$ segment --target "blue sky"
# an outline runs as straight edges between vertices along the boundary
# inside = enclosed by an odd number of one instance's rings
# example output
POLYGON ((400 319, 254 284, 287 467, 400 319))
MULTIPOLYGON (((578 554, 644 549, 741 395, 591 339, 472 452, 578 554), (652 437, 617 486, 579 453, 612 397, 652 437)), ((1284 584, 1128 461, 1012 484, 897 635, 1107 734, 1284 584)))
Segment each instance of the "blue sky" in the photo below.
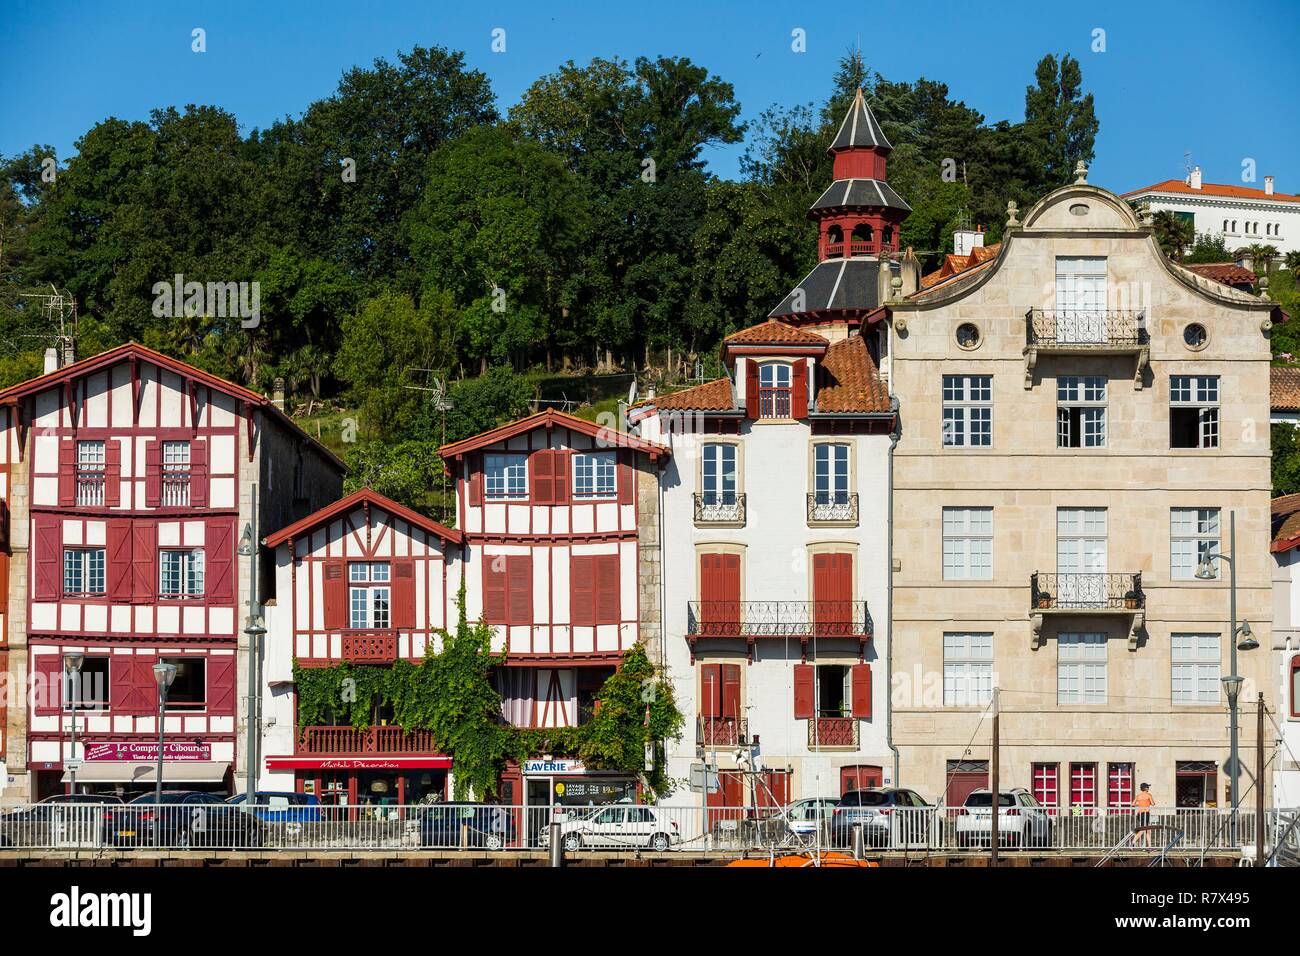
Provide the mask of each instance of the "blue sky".
MULTIPOLYGON (((1187 151, 1209 182, 1240 182, 1243 158, 1255 159, 1259 178, 1272 173, 1281 192, 1300 193, 1300 123, 1294 118, 1300 82, 1300 21, 1293 2, 1026 3, 931 3, 839 4, 724 2, 441 3, 412 0, 278 0, 229 3, 0 0, 0 155, 12 155, 38 142, 51 144, 65 159, 84 130, 107 116, 142 120, 152 107, 198 103, 217 104, 237 116, 245 130, 303 111, 310 102, 332 92, 343 69, 422 44, 463 49, 470 65, 488 73, 503 111, 513 104, 532 80, 570 59, 582 64, 596 56, 681 55, 732 83, 747 119, 774 103, 788 105, 824 99, 838 56, 859 41, 870 66, 892 80, 936 79, 990 120, 1023 118, 1024 89, 1041 54, 1069 52, 1081 60, 1086 90, 1095 93, 1101 129, 1090 181, 1120 191, 1182 175, 1187 151), (208 52, 191 52, 191 29, 206 29, 208 52), (806 30, 807 53, 791 52, 791 30, 806 30), (491 52, 491 31, 506 29, 506 53, 491 52), (1096 29, 1105 30, 1105 53, 1091 50, 1096 29)), ((720 176, 735 176, 742 146, 710 150, 709 167, 720 176)))

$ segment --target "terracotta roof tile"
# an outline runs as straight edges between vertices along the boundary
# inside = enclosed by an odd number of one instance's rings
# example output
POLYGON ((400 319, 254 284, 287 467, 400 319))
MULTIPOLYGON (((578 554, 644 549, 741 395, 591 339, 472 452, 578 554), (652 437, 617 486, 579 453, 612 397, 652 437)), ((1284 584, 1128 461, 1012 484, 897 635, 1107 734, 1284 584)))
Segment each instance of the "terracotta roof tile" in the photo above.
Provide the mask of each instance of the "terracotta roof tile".
POLYGON ((713 381, 649 399, 632 406, 634 408, 652 404, 659 410, 722 411, 731 411, 736 408, 731 381, 727 378, 721 378, 713 381))
POLYGON ((1234 263, 1207 263, 1205 264, 1187 264, 1185 268, 1211 280, 1233 287, 1241 285, 1254 286, 1257 277, 1254 272, 1239 266, 1234 263))
POLYGON ((1293 411, 1300 411, 1300 367, 1288 366, 1272 366, 1271 371, 1270 391, 1271 395, 1271 406, 1274 410, 1293 411))
POLYGON ((1300 512, 1292 512, 1288 514, 1282 515, 1275 512, 1273 518, 1273 534, 1270 550, 1274 552, 1286 551, 1300 544, 1300 512))
POLYGON ((831 345, 819 367, 819 381, 816 402, 818 412, 841 413, 860 413, 887 412, 891 409, 888 391, 880 377, 864 340, 858 335, 853 335, 831 345))
POLYGON ((1194 196, 1215 196, 1229 198, 1292 202, 1300 202, 1300 196, 1278 193, 1266 194, 1262 188, 1253 188, 1229 184, 1203 183, 1201 189, 1194 189, 1183 180, 1171 179, 1125 193, 1121 198, 1125 198, 1152 193, 1169 193, 1186 194, 1194 196))
POLYGON ((1271 500, 1271 512, 1274 517, 1293 513, 1300 510, 1300 493, 1282 495, 1271 500))
POLYGON ((974 266, 995 258, 1000 248, 1001 243, 996 243, 986 247, 976 247, 967 255, 947 254, 943 263, 939 269, 927 274, 921 278, 921 288, 926 289, 949 277, 956 275, 974 266))
POLYGON ((728 335, 724 340, 724 345, 782 345, 786 344, 807 345, 826 345, 827 341, 824 337, 775 319, 770 319, 764 322, 728 335))

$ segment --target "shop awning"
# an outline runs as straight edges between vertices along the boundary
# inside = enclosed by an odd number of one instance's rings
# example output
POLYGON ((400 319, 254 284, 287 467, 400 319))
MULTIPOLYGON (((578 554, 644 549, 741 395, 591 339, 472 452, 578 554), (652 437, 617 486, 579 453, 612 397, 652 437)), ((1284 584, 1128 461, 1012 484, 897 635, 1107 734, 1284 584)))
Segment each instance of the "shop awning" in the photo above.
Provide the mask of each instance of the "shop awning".
MULTIPOLYGON (((156 784, 156 763, 120 761, 84 761, 76 772, 76 783, 129 783, 156 784)), ((199 761, 164 762, 163 781, 165 785, 177 783, 210 783, 223 781, 230 766, 229 762, 199 761)), ((71 782, 70 772, 66 770, 61 780, 66 783, 71 782)))
POLYGON ((420 755, 339 757, 294 755, 290 756, 267 756, 266 761, 267 770, 289 770, 308 769, 331 770, 391 770, 414 769, 449 769, 452 765, 452 759, 444 755, 420 755))

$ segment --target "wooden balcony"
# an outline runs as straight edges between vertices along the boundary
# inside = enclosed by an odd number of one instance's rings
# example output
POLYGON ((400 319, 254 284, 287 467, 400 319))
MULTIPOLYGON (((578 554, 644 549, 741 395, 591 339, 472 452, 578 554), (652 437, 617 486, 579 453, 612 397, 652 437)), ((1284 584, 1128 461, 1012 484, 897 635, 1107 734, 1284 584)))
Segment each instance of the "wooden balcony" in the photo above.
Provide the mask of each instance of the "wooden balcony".
POLYGON ((414 731, 407 733, 399 726, 373 726, 359 730, 349 726, 313 726, 300 729, 295 752, 300 755, 345 757, 354 756, 440 754, 429 731, 414 731))
POLYGON ((397 658, 397 631, 391 629, 349 629, 341 632, 341 650, 340 655, 343 660, 354 663, 393 663, 397 658))

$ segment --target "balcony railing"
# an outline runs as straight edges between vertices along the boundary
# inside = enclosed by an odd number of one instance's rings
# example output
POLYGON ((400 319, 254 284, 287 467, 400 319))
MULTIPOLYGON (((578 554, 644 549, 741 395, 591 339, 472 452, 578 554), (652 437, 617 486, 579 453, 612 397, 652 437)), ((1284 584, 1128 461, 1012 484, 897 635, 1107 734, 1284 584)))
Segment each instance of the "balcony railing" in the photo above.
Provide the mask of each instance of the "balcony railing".
POLYGON ((1031 610, 1086 610, 1090 609, 1143 610, 1145 606, 1145 596, 1142 590, 1141 573, 1035 573, 1031 577, 1031 610))
POLYGON ((872 241, 859 241, 828 243, 824 248, 823 258, 844 258, 846 245, 849 257, 871 255, 881 250, 881 244, 873 239, 872 241))
POLYGON ((359 629, 341 631, 341 658, 347 661, 362 663, 391 663, 397 659, 397 635, 395 630, 389 629, 359 629))
POLYGON ((799 637, 813 635, 820 637, 870 637, 871 623, 866 601, 690 601, 688 605, 688 634, 697 637, 745 638, 752 637, 799 637))
POLYGON ((407 733, 397 726, 372 726, 358 730, 350 726, 311 726, 300 729, 296 752, 302 755, 325 756, 346 756, 428 754, 438 754, 431 732, 418 730, 407 733))
POLYGON ((79 470, 76 477, 76 505, 80 506, 101 507, 105 504, 105 495, 106 479, 104 470, 79 470))
POLYGON ((813 493, 807 494, 807 519, 810 524, 823 522, 839 524, 846 523, 857 524, 859 500, 858 492, 833 494, 813 493))
POLYGON ((747 718, 739 717, 714 717, 702 716, 697 719, 697 729, 696 740, 697 746, 708 747, 735 747, 744 739, 748 738, 747 718))
POLYGON ((829 747, 857 747, 859 742, 858 719, 851 717, 831 716, 818 718, 808 720, 808 748, 813 749, 829 747))
POLYGON ((1032 309, 1026 314, 1028 346, 1042 348, 1061 348, 1086 350, 1092 348, 1137 348, 1148 344, 1148 335, 1144 323, 1144 312, 1139 310, 1048 310, 1032 309))
POLYGON ((703 494, 695 493, 694 498, 694 522, 699 523, 721 523, 744 525, 746 520, 746 495, 742 493, 718 494, 703 494))
POLYGON ((189 471, 181 472, 172 472, 164 471, 161 476, 161 494, 160 503, 162 507, 188 507, 190 503, 190 475, 189 471))

